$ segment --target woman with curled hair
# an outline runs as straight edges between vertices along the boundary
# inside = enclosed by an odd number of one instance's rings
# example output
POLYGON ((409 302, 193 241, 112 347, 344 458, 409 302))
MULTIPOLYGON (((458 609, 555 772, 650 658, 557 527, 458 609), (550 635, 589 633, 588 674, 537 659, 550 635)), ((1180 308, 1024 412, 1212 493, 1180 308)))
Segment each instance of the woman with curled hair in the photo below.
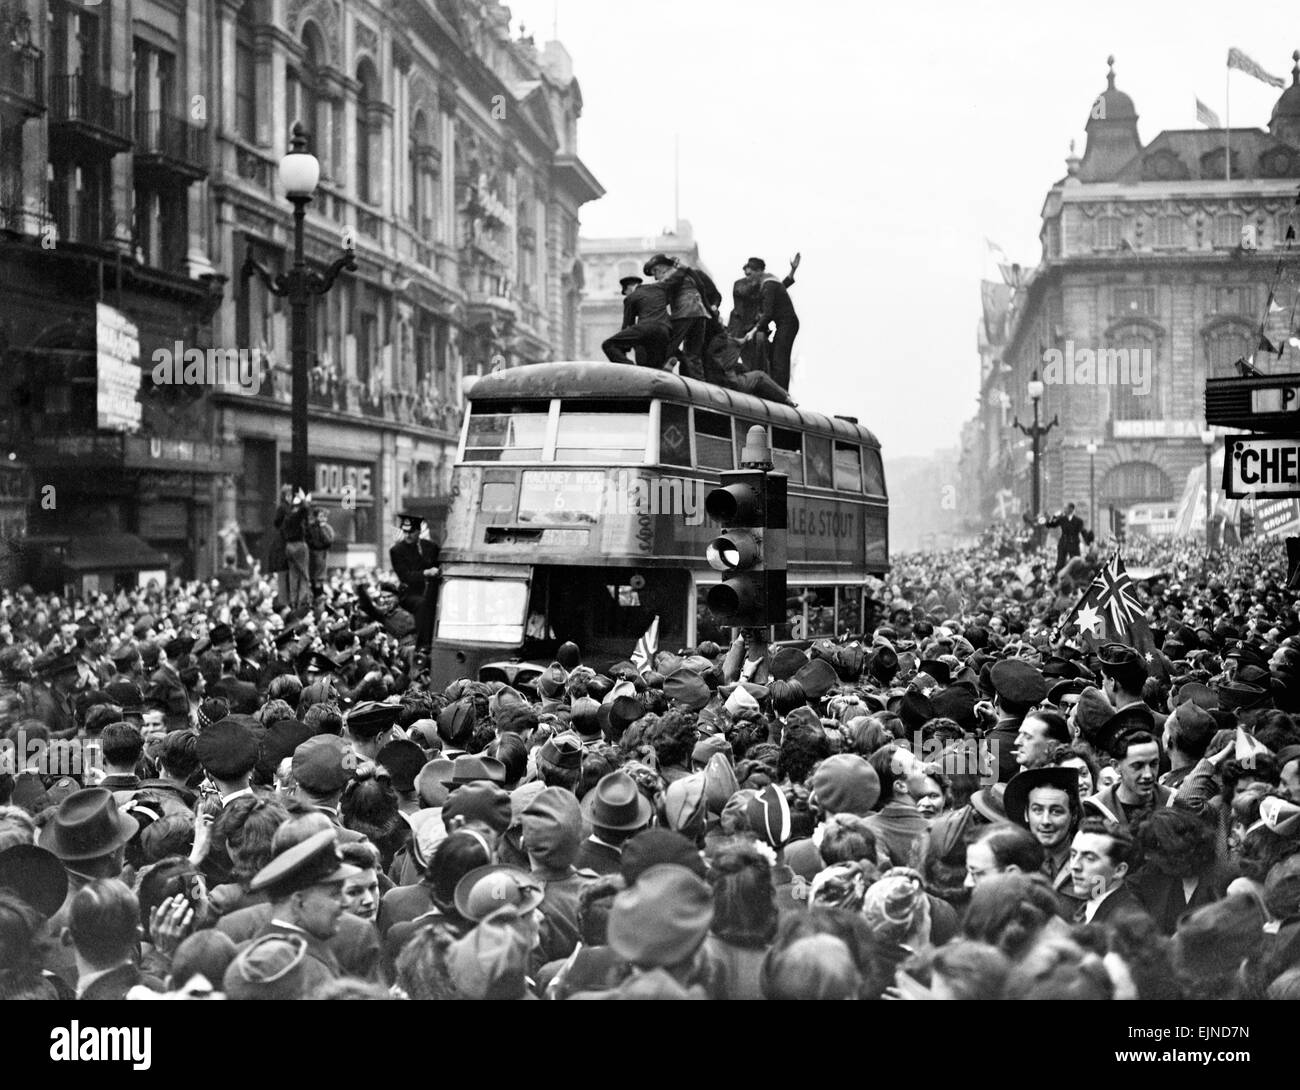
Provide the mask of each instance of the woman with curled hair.
POLYGON ((1011 972, 1007 980, 1004 998, 1029 1001, 1054 1000, 1110 1000, 1114 998, 1114 985, 1101 958, 1094 953, 1086 952, 1066 936, 1051 936, 1036 944, 1011 972))
POLYGON ((461 998, 454 985, 447 965, 449 951, 459 937, 451 928, 439 923, 428 923, 417 928, 401 950, 396 959, 396 983, 393 990, 396 995, 413 1000, 452 1000, 461 998))
POLYGON ((1076 769, 1079 779, 1078 798, 1083 799, 1088 798, 1099 789, 1099 766, 1094 752, 1086 742, 1076 741, 1071 743, 1059 743, 1049 752, 1049 763, 1056 766, 1069 767, 1076 769))
POLYGON ((843 729, 846 751, 868 758, 879 749, 893 741, 893 736, 878 720, 870 716, 858 715, 847 722, 843 729))
POLYGON ((1141 868, 1131 880, 1132 888, 1155 921, 1161 934, 1172 937, 1179 918, 1189 910, 1222 899, 1234 875, 1230 869, 1216 861, 1215 830, 1208 820, 1190 811, 1175 807, 1160 807, 1145 814, 1135 827, 1134 838, 1143 860, 1141 868))
POLYGON ((231 882, 214 886, 209 890, 209 905, 214 915, 226 915, 250 903, 247 889, 253 878, 272 858, 274 834, 290 816, 284 806, 272 796, 249 796, 238 797, 220 810, 213 823, 211 837, 212 851, 229 857, 231 882))
POLYGON ((970 940, 956 939, 940 947, 932 948, 905 963, 902 968, 906 973, 927 988, 932 1000, 1000 1001, 1011 966, 1005 955, 998 949, 985 943, 970 940))
POLYGON ((1061 933, 1065 926, 1058 916, 1058 902, 1055 894, 1042 876, 1036 873, 1032 876, 1025 874, 1001 874, 989 877, 975 887, 961 925, 961 932, 964 937, 995 946, 1013 962, 1020 961, 1044 933, 1061 933))
POLYGON ((761 970, 768 946, 776 934, 778 915, 772 881, 772 861, 756 843, 740 839, 721 846, 710 855, 708 879, 713 889, 714 915, 709 934, 705 941, 705 952, 726 969, 723 999, 762 999, 761 970))
POLYGON ((343 791, 340 802, 340 809, 343 827, 362 834, 380 850, 382 869, 387 870, 395 854, 404 846, 410 835, 410 827, 400 814, 400 800, 387 771, 381 766, 365 762, 355 772, 343 791))

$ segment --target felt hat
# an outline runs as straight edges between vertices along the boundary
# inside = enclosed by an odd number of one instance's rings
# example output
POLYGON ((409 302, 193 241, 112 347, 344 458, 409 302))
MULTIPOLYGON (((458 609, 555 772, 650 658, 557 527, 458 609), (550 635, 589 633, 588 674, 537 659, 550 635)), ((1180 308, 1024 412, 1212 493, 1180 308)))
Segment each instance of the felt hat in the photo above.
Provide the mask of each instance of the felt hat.
POLYGON ((670 266, 674 263, 665 253, 657 253, 647 260, 643 267, 643 274, 648 277, 653 275, 653 271, 657 266, 664 265, 670 266))
POLYGON ((38 844, 64 863, 74 863, 108 855, 129 841, 139 829, 139 823, 132 815, 121 811, 111 791, 97 786, 72 793, 60 803, 53 817, 40 831, 38 844))
POLYGON ((1021 826, 1028 827, 1027 811, 1030 793, 1034 788, 1047 787, 1058 788, 1070 795, 1078 795, 1078 773, 1073 767, 1049 766, 1022 770, 1011 778, 1007 784, 1003 798, 1003 805, 1007 819, 1021 826))
POLYGON ((592 826, 614 830, 626 830, 637 829, 647 824, 653 814, 653 807, 638 788, 636 782, 626 772, 616 771, 606 775, 583 797, 581 807, 584 816, 592 826))
POLYGON ((670 699, 693 711, 700 711, 710 700, 710 692, 706 683, 699 674, 684 667, 665 676, 664 693, 670 699))
POLYGON ((376 754, 376 762, 388 771, 393 788, 402 794, 414 790, 415 780, 426 763, 425 751, 420 745, 407 739, 396 739, 385 744, 376 754))
POLYGON ((540 750, 539 757, 557 767, 568 770, 575 770, 581 767, 584 750, 582 739, 575 732, 563 732, 546 739, 540 750))
POLYGON ((624 844, 619 861, 619 872, 629 889, 643 872, 661 863, 683 865, 701 878, 705 878, 707 873, 703 857, 694 843, 679 832, 657 826, 639 832, 624 844))
POLYGON ((663 806, 665 819, 670 828, 690 837, 697 837, 703 833, 707 814, 706 779, 702 771, 675 780, 666 787, 663 806))
POLYGON ((294 750, 292 760, 292 772, 295 782, 305 790, 316 796, 327 796, 342 791, 351 778, 358 761, 355 753, 347 742, 337 735, 320 734, 307 739, 294 750))
POLYGON ((608 919, 608 943, 624 961, 643 967, 671 967, 679 964, 695 952, 707 936, 714 914, 713 894, 708 884, 686 867, 670 863, 652 866, 638 877, 633 886, 615 897, 608 919))
POLYGON ((523 842, 529 854, 560 870, 572 864, 579 852, 582 840, 582 816, 579 802, 573 793, 560 787, 545 787, 534 795, 523 809, 520 821, 523 831, 523 842))
POLYGON ((316 988, 330 980, 329 971, 322 962, 308 955, 308 940, 301 935, 277 933, 254 939, 239 951, 226 969, 221 985, 223 993, 229 1000, 295 1000, 304 998, 316 988))
POLYGON ((19 844, 0 852, 0 889, 7 889, 47 918, 54 915, 63 904, 67 894, 68 880, 67 873, 60 859, 45 848, 30 844, 19 844))
POLYGON ((832 665, 823 659, 814 659, 799 668, 794 675, 794 680, 799 682, 810 701, 818 701, 841 681, 832 665))
POLYGON ((544 889, 543 883, 521 868, 499 863, 478 867, 464 875, 457 884, 453 895, 457 911, 466 919, 480 921, 504 906, 512 906, 521 914, 537 907, 543 901, 544 889))
POLYGON ((1006 785, 1002 783, 997 783, 990 786, 982 787, 970 797, 970 806, 983 818, 990 823, 1005 822, 1007 818, 1004 801, 1006 785))
POLYGON ((441 810, 444 824, 450 823, 452 818, 459 816, 471 821, 478 821, 486 824, 499 834, 509 829, 512 817, 510 795, 501 787, 489 782, 482 781, 469 783, 452 792, 441 810))
POLYGON ((788 800, 780 788, 773 784, 768 784, 756 793, 755 797, 746 806, 746 826, 758 835, 772 847, 779 848, 788 842, 792 833, 792 820, 788 800))
POLYGON ((783 646, 773 651, 769 668, 769 675, 774 680, 789 680, 795 677, 799 670, 809 662, 808 657, 803 651, 791 646, 783 646))

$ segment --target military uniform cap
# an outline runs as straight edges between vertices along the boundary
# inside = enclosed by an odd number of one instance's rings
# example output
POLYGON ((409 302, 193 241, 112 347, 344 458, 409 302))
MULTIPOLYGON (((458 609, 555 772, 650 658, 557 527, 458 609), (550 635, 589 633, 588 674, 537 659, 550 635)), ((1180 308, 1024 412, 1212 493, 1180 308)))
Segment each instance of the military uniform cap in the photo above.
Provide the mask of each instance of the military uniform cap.
POLYGON ((340 882, 361 872, 359 868, 344 862, 339 854, 336 831, 323 830, 274 857, 253 879, 249 886, 250 893, 267 891, 274 895, 285 895, 307 889, 316 885, 340 882))

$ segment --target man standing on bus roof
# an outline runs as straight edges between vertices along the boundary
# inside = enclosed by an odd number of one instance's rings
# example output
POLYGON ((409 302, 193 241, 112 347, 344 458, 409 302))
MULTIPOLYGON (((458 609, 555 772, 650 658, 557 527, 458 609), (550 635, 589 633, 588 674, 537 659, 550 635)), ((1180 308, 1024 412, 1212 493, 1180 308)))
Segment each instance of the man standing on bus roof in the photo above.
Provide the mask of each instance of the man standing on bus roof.
POLYGON ((427 648, 431 642, 440 572, 438 547, 430 540, 419 537, 424 519, 420 516, 401 512, 398 517, 402 538, 390 550, 390 563, 400 582, 399 603, 415 617, 417 647, 427 648))
POLYGON ((633 364, 625 352, 631 346, 637 353, 636 364, 662 370, 667 360, 671 329, 668 312, 670 298, 669 289, 660 283, 642 283, 639 278, 625 278, 620 282, 624 297, 624 313, 622 329, 602 343, 602 350, 611 362, 633 364))
MULTIPOLYGON (((766 328, 760 330, 747 340, 745 335, 755 328, 760 310, 761 292, 759 283, 751 280, 747 272, 733 284, 733 308, 727 324, 727 332, 740 346, 740 357, 746 370, 757 370, 770 375, 770 365, 766 328)), ((794 285, 796 272, 801 262, 801 253, 796 253, 790 263, 790 273, 780 282, 787 290, 794 285)))
POLYGON ((658 252, 646 262, 642 272, 669 288, 671 303, 671 347, 679 353, 682 375, 699 380, 705 380, 703 355, 705 347, 707 324, 711 315, 716 317, 721 301, 721 295, 709 277, 700 270, 683 265, 677 259, 658 252))
MULTIPOLYGON (((641 276, 630 275, 621 278, 619 282, 621 295, 625 298, 638 288, 644 282, 641 276)), ((646 366, 645 350, 639 343, 633 346, 633 356, 637 366, 646 366)))
POLYGON ((771 341, 771 355, 769 372, 773 380, 786 391, 790 388, 792 346, 799 329, 799 321, 787 289, 781 280, 766 272, 765 262, 761 258, 751 257, 742 268, 746 277, 760 289, 759 310, 755 325, 746 335, 746 341, 767 330, 770 323, 775 323, 776 328, 771 341))

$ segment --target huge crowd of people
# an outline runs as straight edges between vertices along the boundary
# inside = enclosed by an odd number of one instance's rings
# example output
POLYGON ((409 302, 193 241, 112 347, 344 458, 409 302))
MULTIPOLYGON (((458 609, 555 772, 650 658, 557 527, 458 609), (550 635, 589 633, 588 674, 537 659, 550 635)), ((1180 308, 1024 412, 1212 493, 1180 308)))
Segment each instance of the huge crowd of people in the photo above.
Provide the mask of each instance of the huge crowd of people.
POLYGON ((527 684, 431 675, 396 584, 379 572, 332 573, 295 609, 269 583, 169 585, 70 600, 18 588, 0 596, 0 998, 96 998, 710 999, 1283 999, 1300 997, 1300 616, 1276 542, 1207 554, 1193 543, 1131 542, 1124 553, 1159 651, 1143 655, 1123 643, 1083 644, 1057 625, 1105 557, 1091 552, 1052 572, 1052 556, 995 533, 969 549, 897 556, 887 580, 873 585, 869 631, 773 648, 760 632, 606 665, 566 642, 527 684))

